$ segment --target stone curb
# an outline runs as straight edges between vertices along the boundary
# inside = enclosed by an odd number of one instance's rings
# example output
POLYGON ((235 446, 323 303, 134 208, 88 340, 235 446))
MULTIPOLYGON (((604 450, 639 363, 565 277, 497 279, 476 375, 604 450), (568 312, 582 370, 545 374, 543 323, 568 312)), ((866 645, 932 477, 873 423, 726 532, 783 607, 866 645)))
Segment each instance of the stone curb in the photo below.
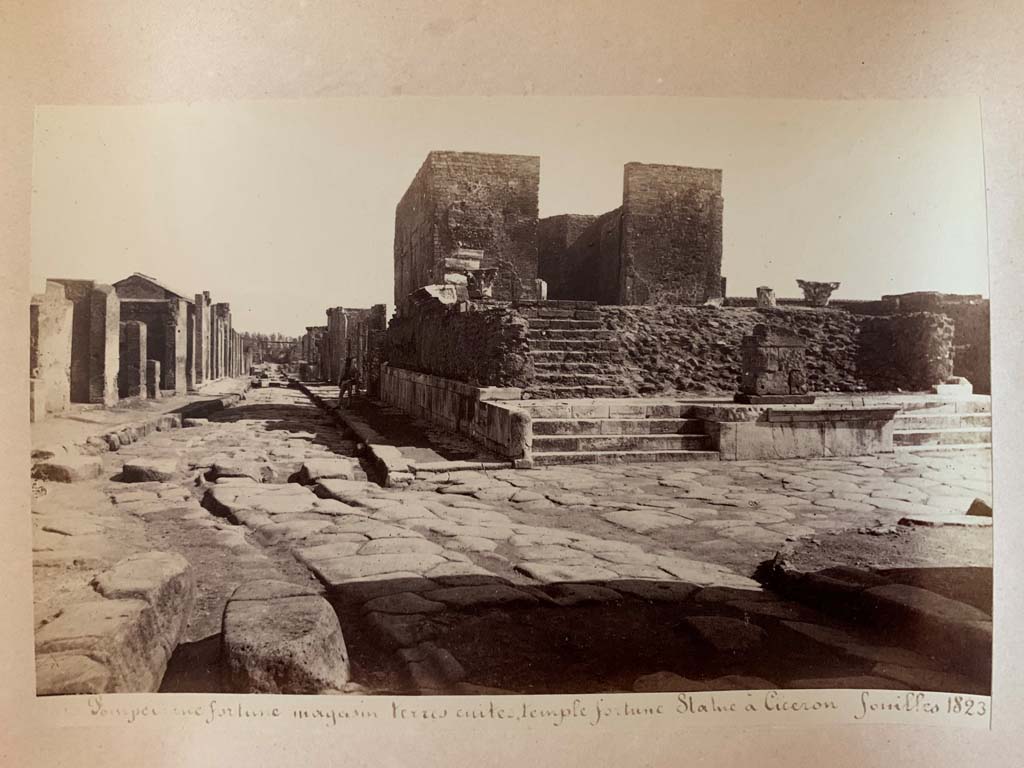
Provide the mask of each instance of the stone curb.
POLYGON ((98 476, 98 471, 76 469, 72 464, 81 464, 87 457, 100 455, 131 444, 154 432, 181 428, 185 419, 203 417, 232 406, 244 399, 244 394, 250 386, 247 380, 241 392, 233 393, 216 398, 187 404, 174 411, 154 415, 146 419, 122 425, 114 429, 92 435, 79 442, 58 446, 33 449, 33 465, 32 474, 34 478, 59 482, 73 482, 98 476))
POLYGON ((420 464, 403 456, 398 448, 384 443, 380 434, 356 415, 331 408, 322 397, 311 391, 303 382, 292 379, 290 385, 304 393, 316 405, 330 415, 335 422, 344 426, 354 433, 363 447, 372 467, 382 476, 382 487, 392 487, 409 483, 420 473, 442 473, 451 471, 509 469, 518 466, 515 462, 445 461, 420 464))
POLYGON ((195 581, 190 565, 180 554, 164 552, 147 552, 130 556, 99 575, 92 582, 97 598, 67 606, 35 632, 37 695, 128 692, 135 693, 155 692, 159 689, 168 663, 190 619, 195 597, 195 581))
POLYGON ((787 569, 784 564, 775 563, 766 576, 765 585, 794 600, 820 611, 876 627, 896 627, 906 629, 906 643, 923 652, 933 650, 937 643, 955 649, 951 657, 956 658, 958 666, 981 676, 990 675, 992 654, 992 617, 971 605, 942 596, 932 591, 898 582, 869 571, 846 566, 833 567, 813 572, 804 572, 787 569))

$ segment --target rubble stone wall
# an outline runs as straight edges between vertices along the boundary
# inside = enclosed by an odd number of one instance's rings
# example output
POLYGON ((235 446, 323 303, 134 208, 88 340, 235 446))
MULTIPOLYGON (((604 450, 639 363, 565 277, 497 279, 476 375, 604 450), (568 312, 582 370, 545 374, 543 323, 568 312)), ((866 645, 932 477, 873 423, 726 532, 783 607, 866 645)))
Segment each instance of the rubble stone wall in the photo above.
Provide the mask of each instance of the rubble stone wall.
POLYGON ((732 393, 737 390, 741 373, 741 341, 758 323, 773 323, 791 329, 807 340, 807 374, 810 391, 857 391, 926 390, 943 379, 943 359, 948 365, 952 355, 952 329, 940 315, 869 317, 838 310, 772 309, 654 305, 646 306, 599 306, 605 327, 617 332, 626 361, 621 376, 642 395, 669 394, 680 392, 732 393))
POLYGON ((534 372, 527 339, 527 322, 508 305, 498 304, 492 306, 463 304, 447 307, 439 305, 409 306, 390 320, 385 345, 385 360, 393 367, 430 374, 477 386, 524 387, 533 381, 534 372))

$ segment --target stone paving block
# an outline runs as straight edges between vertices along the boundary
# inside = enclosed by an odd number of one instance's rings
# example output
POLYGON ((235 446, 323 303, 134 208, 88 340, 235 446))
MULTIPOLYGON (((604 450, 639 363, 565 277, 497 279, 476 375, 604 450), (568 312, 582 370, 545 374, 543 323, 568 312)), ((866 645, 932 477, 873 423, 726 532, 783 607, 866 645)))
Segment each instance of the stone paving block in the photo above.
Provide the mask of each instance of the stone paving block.
POLYGON ((273 544, 283 541, 301 540, 311 535, 332 527, 334 525, 328 520, 307 520, 302 519, 282 522, 273 522, 262 525, 255 529, 260 540, 268 544, 273 544))
POLYGON ((58 695, 103 693, 111 691, 111 677, 109 669, 101 663, 85 655, 77 653, 37 653, 35 659, 37 695, 58 695))
POLYGON ((738 619, 714 615, 688 616, 683 621, 683 625, 689 628, 717 652, 733 654, 749 652, 759 648, 767 637, 765 631, 757 625, 738 619))
POLYGON ((563 607, 569 607, 584 604, 622 601, 623 596, 615 590, 600 586, 588 584, 555 584, 547 589, 547 594, 559 605, 563 607))
POLYGON ((224 614, 223 648, 229 676, 235 689, 255 693, 318 693, 325 689, 340 689, 350 679, 348 655, 338 618, 330 604, 320 596, 289 596, 264 599, 229 599, 224 614))
POLYGON ((358 555, 318 561, 315 567, 325 580, 331 583, 336 583, 349 578, 380 575, 398 572, 410 572, 416 574, 424 574, 436 566, 447 562, 442 558, 433 554, 384 554, 374 556, 358 555))
POLYGON ((394 646, 403 647, 408 647, 429 639, 437 635, 438 631, 436 626, 427 621, 427 617, 422 614, 393 614, 378 611, 365 614, 368 625, 394 646))
POLYGON ((447 650, 431 642, 424 642, 414 648, 400 650, 399 655, 406 663, 407 671, 414 685, 420 690, 433 691, 447 690, 456 683, 463 681, 466 676, 466 671, 460 662, 447 650))
POLYGON ((965 515, 921 514, 904 516, 898 521, 898 525, 907 526, 915 526, 938 527, 946 526, 955 527, 971 527, 976 528, 993 526, 991 517, 965 515))
POLYGON ((645 580, 638 578, 627 578, 622 580, 614 581, 611 586, 619 593, 639 598, 651 602, 666 602, 679 603, 688 601, 699 589, 698 585, 690 584, 679 581, 667 581, 645 580))
POLYGON ((439 612, 445 610, 445 604, 432 599, 425 598, 414 592, 402 592, 372 599, 365 603, 362 609, 366 612, 376 612, 396 614, 425 614, 439 612))
POLYGON ((486 584, 471 586, 457 586, 445 588, 424 593, 425 597, 431 600, 438 601, 457 608, 472 608, 496 605, 521 604, 534 604, 538 601, 536 597, 524 591, 505 584, 486 584))
POLYGON ((149 458, 145 459, 134 459, 123 464, 120 479, 124 482, 130 482, 167 481, 173 479, 179 472, 177 458, 149 458))
POLYGON ((413 555, 417 554, 440 555, 444 549, 439 545, 422 538, 380 538, 368 542, 360 547, 357 554, 366 556, 375 555, 413 555))
POLYGON ((543 583, 601 581, 615 579, 617 574, 609 569, 591 565, 563 564, 555 562, 527 562, 516 564, 516 570, 543 583))
POLYGON ((356 477, 362 473, 357 458, 338 457, 337 458, 307 459, 301 466, 298 472, 297 481, 305 485, 316 483, 322 480, 333 479, 356 480, 360 478, 356 477))
POLYGON ((648 533, 668 527, 684 525, 691 521, 679 516, 663 512, 639 510, 619 510, 602 515, 605 520, 620 527, 642 534, 648 533))
POLYGON ((94 479, 101 476, 103 469, 101 458, 94 456, 84 456, 76 454, 64 454, 47 460, 35 463, 32 468, 32 475, 33 479, 65 483, 79 482, 94 479))

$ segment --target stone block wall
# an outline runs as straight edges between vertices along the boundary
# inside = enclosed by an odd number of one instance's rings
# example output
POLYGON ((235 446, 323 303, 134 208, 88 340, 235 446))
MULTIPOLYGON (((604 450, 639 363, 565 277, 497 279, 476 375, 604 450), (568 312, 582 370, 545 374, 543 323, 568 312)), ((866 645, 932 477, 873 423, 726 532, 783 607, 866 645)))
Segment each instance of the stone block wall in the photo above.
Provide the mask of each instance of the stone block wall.
POLYGON ((666 303, 679 304, 701 304, 709 299, 722 297, 721 281, 723 206, 721 170, 635 163, 625 165, 622 224, 622 282, 620 304, 666 303))
POLYGON ((458 304, 445 306, 439 303, 407 307, 390 321, 385 344, 385 359, 391 367, 431 374, 476 386, 515 387, 527 386, 533 380, 534 372, 528 344, 526 320, 506 304, 458 304))
POLYGON ((552 294, 549 286, 549 299, 595 301, 601 304, 622 304, 622 234, 623 208, 618 208, 597 217, 579 233, 563 254, 562 265, 561 287, 557 296, 552 294))
POLYGON ((430 152, 396 209, 394 246, 395 300, 396 306, 420 286, 443 283, 443 260, 460 247, 483 250, 482 268, 499 268, 493 298, 511 299, 518 280, 525 298, 533 298, 538 270, 537 226, 540 160, 531 156, 454 152, 430 152))
POLYGON ((70 401, 70 385, 72 350, 73 302, 67 298, 64 286, 47 280, 45 292, 32 298, 30 306, 30 378, 38 382, 35 392, 39 395, 36 411, 40 415, 60 413, 68 409, 70 401))
POLYGON ((499 456, 511 459, 521 459, 532 437, 530 416, 517 408, 514 401, 489 400, 487 391, 459 382, 428 374, 393 368, 387 365, 382 368, 381 389, 381 400, 414 416, 442 426, 447 430, 465 435, 499 456))

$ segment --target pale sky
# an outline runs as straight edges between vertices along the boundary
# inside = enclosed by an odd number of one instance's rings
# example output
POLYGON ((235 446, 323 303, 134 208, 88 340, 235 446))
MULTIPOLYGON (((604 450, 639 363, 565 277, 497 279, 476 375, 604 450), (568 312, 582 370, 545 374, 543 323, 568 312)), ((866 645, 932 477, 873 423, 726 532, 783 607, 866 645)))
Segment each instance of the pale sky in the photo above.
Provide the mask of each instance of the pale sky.
POLYGON ((897 102, 621 98, 394 98, 125 106, 39 107, 36 116, 32 221, 32 290, 39 293, 46 277, 76 277, 110 283, 138 270, 190 295, 208 289, 214 301, 229 301, 237 330, 299 335, 307 325, 324 324, 328 306, 364 307, 392 301, 392 245, 395 206, 431 149, 540 155, 540 214, 601 213, 621 204, 623 164, 633 161, 723 168, 724 224, 723 270, 730 295, 753 296, 758 285, 771 285, 779 296, 799 296, 796 278, 842 282, 835 298, 876 298, 885 293, 925 290, 988 294, 983 166, 979 109, 974 99, 897 102))

